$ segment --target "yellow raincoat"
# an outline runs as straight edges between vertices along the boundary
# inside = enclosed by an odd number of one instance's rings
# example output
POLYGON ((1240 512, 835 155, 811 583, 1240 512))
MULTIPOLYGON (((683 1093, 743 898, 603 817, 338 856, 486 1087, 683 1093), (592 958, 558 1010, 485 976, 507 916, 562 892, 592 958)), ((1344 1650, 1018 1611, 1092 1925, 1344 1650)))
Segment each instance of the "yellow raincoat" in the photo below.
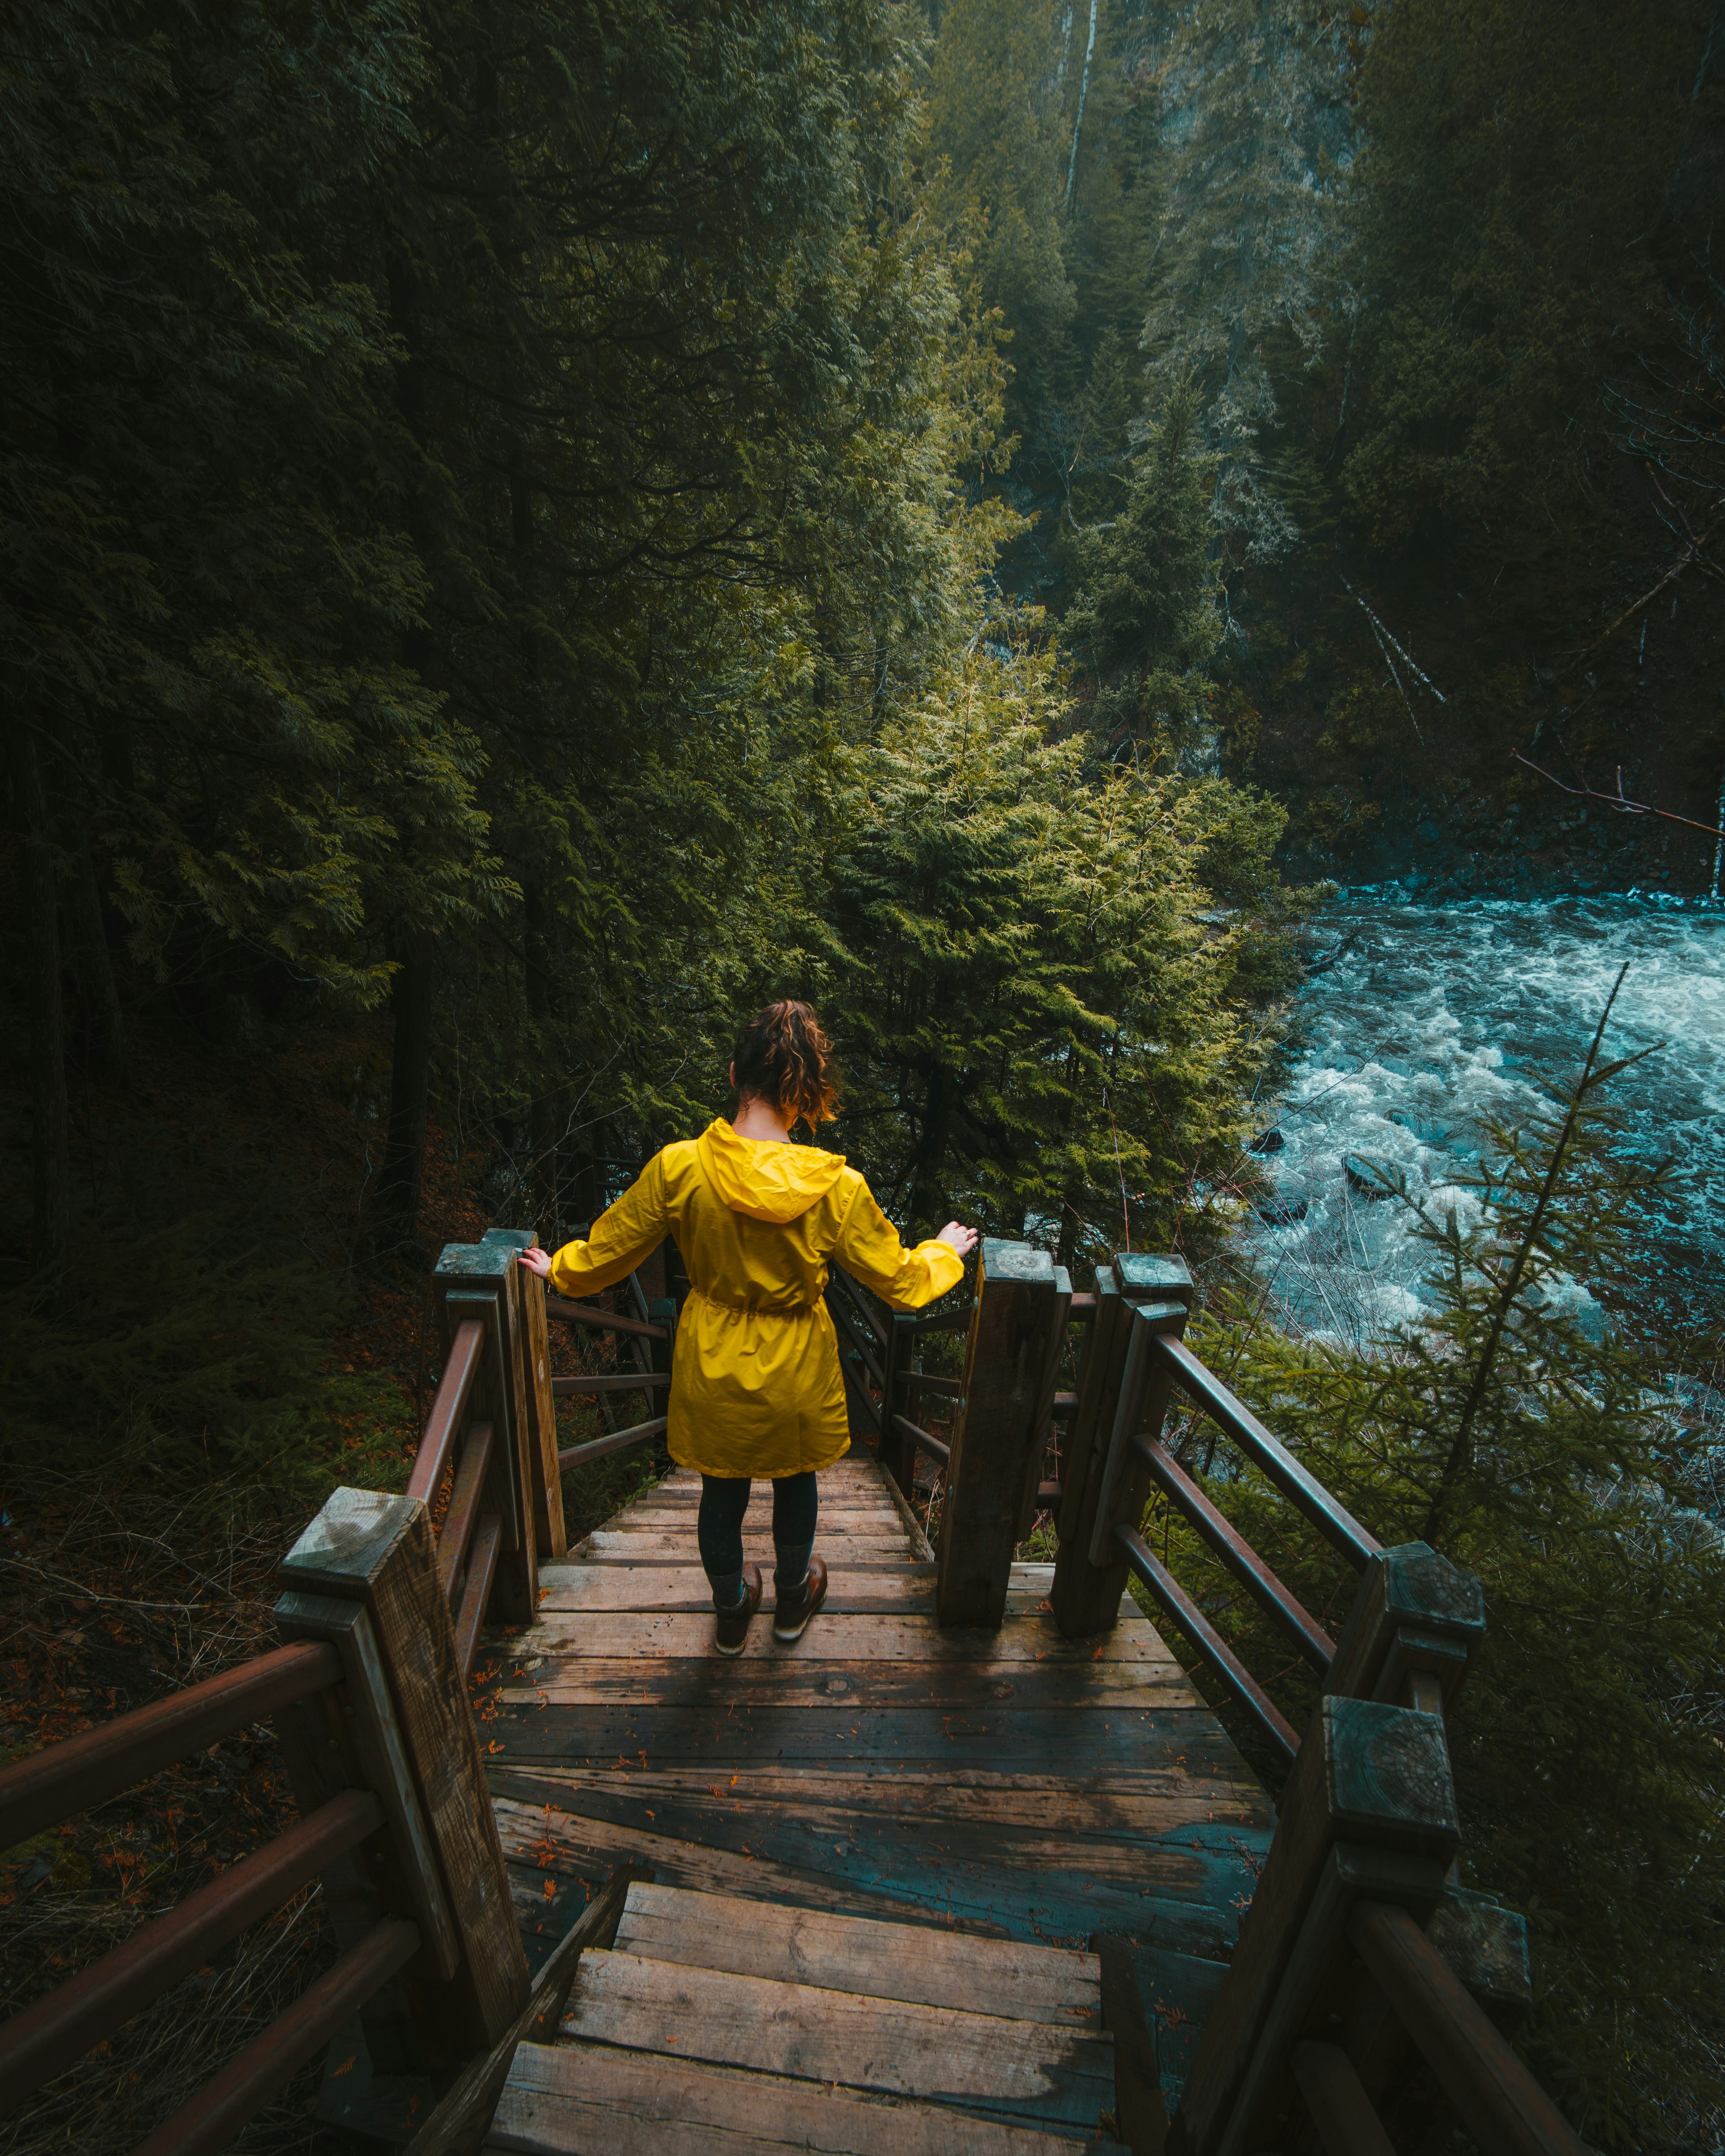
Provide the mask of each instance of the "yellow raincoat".
POLYGON ((567 1244, 552 1258, 550 1286, 570 1297, 584 1297, 625 1277, 669 1235, 675 1238, 692 1285, 677 1335, 669 1405, 668 1450, 680 1465, 719 1477, 781 1477, 826 1466, 848 1450, 847 1414, 835 1332, 821 1296, 834 1260, 896 1308, 915 1308, 932 1301, 962 1278, 963 1263, 949 1245, 930 1240, 907 1251, 859 1173, 839 1156, 807 1146, 744 1139, 719 1119, 700 1138, 667 1145, 596 1224, 589 1240, 567 1244))

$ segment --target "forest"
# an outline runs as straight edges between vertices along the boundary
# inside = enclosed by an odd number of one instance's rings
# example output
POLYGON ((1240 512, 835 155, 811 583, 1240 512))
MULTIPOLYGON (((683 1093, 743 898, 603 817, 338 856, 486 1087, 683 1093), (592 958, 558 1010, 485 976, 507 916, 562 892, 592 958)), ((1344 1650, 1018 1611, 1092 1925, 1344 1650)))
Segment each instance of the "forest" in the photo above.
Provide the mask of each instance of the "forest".
MULTIPOLYGON (((1115 1249, 1180 1251, 1202 1282, 1204 1339, 1379 1534, 1425 1534, 1486 1578, 1497 1629, 1456 1739, 1471 1845, 1533 1928, 1539 2001, 1524 2047, 1594 2147, 1712 2151, 1725 2078, 1725 1584, 1716 1304, 1654 1314, 1636 1233, 1663 1184, 1612 1091, 1621 1051, 1575 1039, 1543 1117, 1483 1133, 1476 1206, 1420 1219, 1437 1287, 1420 1321, 1342 1343, 1279 1315, 1242 1227, 1275 1211, 1262 1144, 1336 889, 1399 878, 1430 899, 1625 890, 1717 899, 1725 798, 1725 13, 1707 0, 649 0, 37 1, 0 50, 0 670, 6 783, 1 1477, 10 1753, 184 1678, 211 1624, 234 1654, 264 1625, 277 1531, 338 1481, 399 1488, 427 1389, 424 1278, 443 1243, 509 1222, 554 1245, 604 1209, 654 1149, 724 1112, 729 1040, 766 998, 808 997, 835 1036, 845 1096, 829 1132, 907 1234, 953 1218, 1043 1245, 1079 1280, 1115 1249)), ((102 1928, 152 1874, 117 1845, 0 1859, 8 1977, 102 1928)), ((241 1763, 186 1806, 269 1810, 269 1765, 241 1763)), ((1336 1589, 1320 1556, 1287 1550, 1317 1608, 1336 1589)))

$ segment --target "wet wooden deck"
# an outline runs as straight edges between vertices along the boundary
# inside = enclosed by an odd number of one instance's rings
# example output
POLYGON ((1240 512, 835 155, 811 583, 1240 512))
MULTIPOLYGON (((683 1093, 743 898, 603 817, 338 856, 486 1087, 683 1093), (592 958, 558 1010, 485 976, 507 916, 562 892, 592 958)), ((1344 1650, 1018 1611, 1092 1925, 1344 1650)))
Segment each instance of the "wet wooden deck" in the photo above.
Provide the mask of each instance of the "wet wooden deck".
MULTIPOLYGON (((597 1886, 627 1856, 653 1864, 660 1886, 1072 1949, 1108 1931, 1137 1942, 1171 2099, 1183 2078, 1189 2041, 1219 1980, 1274 1826, 1268 1799, 1150 1625, 1128 1600, 1117 1629, 1096 1640, 1064 1641, 1046 1610, 1051 1567, 1015 1567, 1006 1620, 999 1632, 942 1632, 934 1617, 934 1565, 926 1543, 872 1460, 859 1452, 822 1476, 819 1540, 833 1581, 827 1604, 795 1645, 778 1645, 764 1605, 740 1660, 716 1656, 708 1589, 695 1553, 698 1478, 677 1471, 542 1575, 541 1619, 489 1658, 501 1683, 485 1727, 498 1820, 529 1953, 547 1952, 597 1886)), ((757 1486, 745 1545, 771 1586, 770 1486, 757 1486)))

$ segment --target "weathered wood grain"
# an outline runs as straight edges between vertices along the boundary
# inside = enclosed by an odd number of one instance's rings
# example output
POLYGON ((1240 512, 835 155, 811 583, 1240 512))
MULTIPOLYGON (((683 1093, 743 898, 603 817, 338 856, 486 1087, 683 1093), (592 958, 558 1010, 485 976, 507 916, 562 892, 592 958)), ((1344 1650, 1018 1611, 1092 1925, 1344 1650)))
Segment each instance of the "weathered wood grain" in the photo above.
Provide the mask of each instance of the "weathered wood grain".
POLYGON ((639 1885, 630 1887, 614 1937, 617 1948, 648 1958, 851 1992, 855 1995, 981 2012, 1012 2020, 1065 2024, 1094 2033, 1100 2024, 1100 1971, 1095 1955, 1030 1943, 983 1939, 893 1923, 762 1903, 752 1904, 744 1924, 732 1898, 666 1887, 639 1885))
POLYGON ((372 1492, 337 1490, 290 1552, 280 1573, 283 1586, 302 1594, 363 1600, 398 1709, 397 1728, 441 1869, 445 1897, 460 1940, 460 1963, 449 1984, 449 2026, 465 2032, 466 2048, 479 2049, 497 2039, 526 1997, 528 1976, 511 1907, 501 1846, 487 1795, 478 1733, 468 1703, 449 1605, 439 1582, 429 1514, 422 1502, 372 1492))
MULTIPOLYGON (((1101 1781, 1086 1777, 1018 1774, 963 1768, 936 1773, 910 1767, 896 1773, 885 1801, 889 1815, 901 1825, 950 1823, 1017 1826, 1047 1835, 1141 1843, 1184 1826, 1216 1823, 1248 1825, 1266 1844, 1276 1816, 1262 1789, 1245 1773, 1234 1783, 1214 1775, 1189 1776, 1183 1756, 1158 1771, 1131 1772, 1101 1781)), ((716 1782, 711 1774, 696 1768, 634 1769, 595 1768, 583 1772, 578 1786, 598 1799, 607 1792, 630 1794, 636 1802, 649 1805, 710 1797, 751 1816, 779 1810, 828 1815, 879 1815, 882 1804, 878 1778, 867 1769, 741 1767, 716 1782)), ((578 1785, 566 1770, 495 1769, 528 1802, 557 1804, 578 1785)))
POLYGON ((1029 1486, 1041 1463, 1043 1396, 1051 1391, 1051 1359, 1070 1290, 1045 1252, 1025 1244, 988 1239, 983 1244, 967 1350, 964 1394, 954 1426, 939 1541, 938 1611, 944 1625, 998 1625, 1006 1607, 1008 1578, 1029 1486))
POLYGON ((1090 2127, 1112 2101, 1111 2044, 1104 2037, 977 2013, 854 1996, 845 1992, 666 1964, 615 1950, 583 1957, 562 2025, 565 2036, 891 2094, 968 2103, 1036 2122, 1090 2127))
POLYGON ((1202 1704, 1172 1665, 1089 1661, 1060 1666, 1033 1663, 860 1660, 839 1665, 775 1656, 729 1661, 710 1654, 686 1660, 577 1657, 547 1662, 521 1682, 506 1683, 501 1696, 506 1705, 532 1707, 542 1701, 562 1707, 615 1705, 689 1707, 737 1701, 840 1712, 911 1704, 983 1708, 999 1700, 1042 1709, 1081 1707, 1196 1708, 1202 1704))
MULTIPOLYGON (((752 1626, 742 1659, 769 1656, 808 1661, 1029 1661, 1055 1666, 1120 1661, 1159 1666, 1172 1673, 1179 1666, 1149 1624, 1128 1604, 1117 1627, 1098 1639, 1068 1640, 1044 1614, 1022 1614, 996 1630, 940 1629, 932 1612, 840 1612, 824 1606, 819 1618, 793 1646, 773 1642, 770 1626, 752 1626)), ((713 1620, 710 1607, 701 1612, 619 1610, 583 1613, 542 1612, 540 1622, 509 1642, 509 1663, 515 1668, 536 1658, 609 1656, 644 1661, 711 1655, 713 1620)))
MULTIPOLYGON (((546 1612, 619 1609, 712 1609, 712 1589, 699 1567, 619 1563, 546 1568, 540 1609, 546 1612)), ((895 1609, 932 1604, 933 1568, 906 1564, 902 1569, 861 1572, 835 1565, 825 1608, 837 1611, 895 1609)))
POLYGON ((528 2156, 566 2156, 572 2148, 602 2150, 609 2156, 1072 2156, 1073 2138, 1040 2129, 959 2114, 947 2107, 874 2094, 834 2091, 787 2078, 603 2048, 532 2046, 518 2054, 486 2147, 528 2156))

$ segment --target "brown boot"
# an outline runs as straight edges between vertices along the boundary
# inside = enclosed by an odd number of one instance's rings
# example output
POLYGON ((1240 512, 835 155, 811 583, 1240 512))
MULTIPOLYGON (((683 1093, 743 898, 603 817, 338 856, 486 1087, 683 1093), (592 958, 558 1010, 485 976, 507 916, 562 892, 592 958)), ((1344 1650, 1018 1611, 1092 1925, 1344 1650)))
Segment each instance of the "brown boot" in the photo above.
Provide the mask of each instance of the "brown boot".
POLYGON ((803 1584, 790 1595, 777 1594, 773 1630, 774 1640, 788 1644, 800 1637, 808 1623, 824 1599, 828 1587, 828 1573, 824 1560, 817 1555, 810 1558, 808 1573, 803 1584))
POLYGON ((719 1655, 733 1657, 742 1654, 751 1620, 762 1603, 763 1587, 759 1567, 751 1563, 743 1568, 744 1600, 733 1610, 718 1614, 715 1644, 719 1655))

